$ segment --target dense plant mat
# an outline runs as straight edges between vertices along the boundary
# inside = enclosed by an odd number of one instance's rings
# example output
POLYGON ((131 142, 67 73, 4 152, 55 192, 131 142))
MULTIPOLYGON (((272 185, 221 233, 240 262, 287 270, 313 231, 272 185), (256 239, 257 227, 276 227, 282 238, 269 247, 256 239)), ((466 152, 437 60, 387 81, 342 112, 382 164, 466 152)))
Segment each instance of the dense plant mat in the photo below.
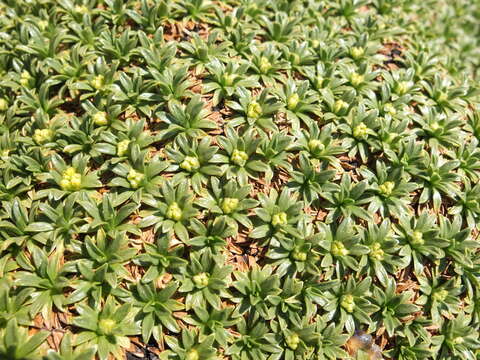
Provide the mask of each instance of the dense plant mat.
POLYGON ((477 72, 480 60, 480 7, 475 0, 380 0, 221 0, 4 0, 0 2, 0 203, 0 359, 16 360, 161 359, 197 360, 330 359, 478 359, 480 355, 480 270, 478 228, 480 213, 480 123, 477 72))

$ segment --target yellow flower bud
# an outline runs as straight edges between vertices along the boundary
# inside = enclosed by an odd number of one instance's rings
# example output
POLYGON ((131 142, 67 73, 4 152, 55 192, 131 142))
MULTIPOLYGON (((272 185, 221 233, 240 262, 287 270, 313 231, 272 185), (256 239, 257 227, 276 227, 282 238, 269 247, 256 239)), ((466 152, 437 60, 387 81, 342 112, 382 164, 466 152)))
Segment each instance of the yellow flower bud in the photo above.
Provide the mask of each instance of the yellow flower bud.
POLYGON ((103 126, 107 124, 108 123, 107 116, 106 112, 100 111, 93 115, 93 120, 96 125, 103 126))
POLYGON ((3 98, 0 98, 0 111, 6 111, 8 109, 9 105, 7 100, 3 98))
POLYGON ((452 341, 453 343, 457 345, 459 344, 463 344, 465 340, 463 337, 459 336, 460 337, 455 337, 452 341))
POLYGON ((272 65, 269 60, 265 57, 261 57, 260 62, 260 64, 259 69, 261 73, 267 73, 272 67, 272 65))
POLYGON ((363 123, 358 124, 353 130, 353 136, 356 138, 365 138, 368 134, 368 127, 363 123))
POLYGON ((359 47, 352 47, 350 51, 350 55, 351 55, 354 60, 355 58, 355 60, 360 58, 364 55, 365 51, 363 48, 359 47))
POLYGON ((297 349, 298 346, 300 342, 300 339, 298 335, 294 333, 288 336, 287 336, 285 340, 289 348, 293 350, 297 349))
POLYGON ((225 214, 229 214, 236 210, 236 207, 237 209, 239 203, 239 199, 235 198, 225 198, 222 202, 222 210, 225 214))
POLYGON ((248 105, 247 112, 247 117, 257 119, 261 116, 262 112, 262 108, 259 103, 255 102, 257 101, 253 101, 248 105))
POLYGON ((185 360, 200 360, 200 358, 197 350, 196 349, 192 349, 188 351, 186 355, 185 360))
POLYGON ((62 178, 60 182, 60 187, 64 190, 69 190, 70 188, 70 181, 68 179, 64 178, 62 178))
POLYGON ((70 180, 70 182, 72 190, 79 190, 81 187, 81 176, 79 173, 75 173, 70 180))
POLYGON ((20 84, 25 87, 29 85, 32 78, 28 71, 24 70, 25 71, 22 71, 20 78, 20 84))
POLYGON ((356 73, 352 73, 350 76, 350 82, 355 88, 364 82, 364 76, 360 74, 356 73))
POLYGON ((38 20, 38 25, 41 30, 45 30, 48 25, 48 22, 45 20, 40 20, 39 22, 38 20))
POLYGON ((341 99, 337 99, 333 107, 333 110, 336 114, 342 111, 343 110, 348 108, 348 103, 347 103, 341 99))
POLYGON ((384 106, 384 111, 392 116, 396 114, 397 112, 393 104, 389 103, 386 103, 384 106))
POLYGON ((140 184, 144 177, 144 174, 141 173, 132 168, 129 172, 127 176, 127 180, 129 181, 132 188, 138 188, 140 184))
POLYGON ((224 82, 226 86, 232 86, 234 82, 237 77, 237 75, 235 74, 225 74, 224 77, 224 82))
POLYGON ((324 144, 319 140, 317 139, 313 139, 309 141, 308 146, 311 152, 312 151, 316 151, 320 152, 324 150, 325 148, 324 144))
POLYGON ((414 245, 423 245, 425 241, 424 241, 423 237, 423 233, 419 231, 413 231, 410 242, 414 245))
POLYGON ((280 212, 278 213, 273 215, 272 217, 271 224, 274 226, 283 226, 288 224, 288 220, 287 215, 285 212, 280 212))
POLYGON ((53 136, 53 134, 52 130, 48 129, 36 129, 34 132, 33 139, 37 144, 41 144, 51 140, 53 136))
POLYGON ((298 54, 294 53, 292 53, 291 56, 291 63, 295 65, 298 65, 300 62, 300 56, 298 54))
POLYGON ((178 204, 176 202, 172 202, 174 203, 170 204, 168 208, 167 207, 166 217, 172 220, 177 221, 181 220, 182 216, 182 211, 178 204))
POLYGON ((382 248, 381 250, 381 244, 379 243, 374 243, 371 248, 370 253, 369 255, 374 259, 380 261, 384 260, 384 252, 382 248))
POLYGON ((437 301, 445 301, 448 295, 448 291, 444 289, 440 289, 442 290, 435 291, 432 295, 433 299, 437 301))
POLYGON ((355 308, 355 304, 353 295, 349 294, 342 296, 341 306, 348 312, 351 313, 353 312, 355 308))
POLYGON ((200 273, 194 276, 193 277, 193 281, 198 288, 202 288, 208 286, 209 282, 209 277, 206 273, 202 272, 204 273, 200 273))
POLYGON ((402 82, 397 83, 394 89, 397 94, 401 96, 407 93, 412 85, 411 82, 407 81, 400 81, 402 82))
POLYGON ((232 152, 232 154, 230 158, 232 162, 239 166, 244 166, 249 158, 247 153, 243 151, 236 149, 232 152))
POLYGON ((64 176, 68 176, 69 178, 74 177, 72 176, 76 174, 76 171, 74 167, 68 167, 64 172, 64 176))
POLYGON ((102 319, 99 321, 99 325, 98 327, 101 333, 105 335, 112 335, 113 330, 115 329, 116 323, 113 319, 102 319))
POLYGON ((293 253, 292 251, 292 256, 294 260, 304 262, 302 261, 306 261, 307 257, 307 253, 299 250, 300 249, 294 249, 293 253))
POLYGON ((182 162, 181 161, 180 168, 181 168, 190 172, 198 170, 200 168, 200 164, 198 158, 189 156, 186 156, 182 162))
POLYGON ((335 256, 339 257, 341 256, 345 256, 349 254, 349 250, 345 248, 345 246, 342 242, 338 241, 334 241, 331 246, 331 253, 335 256))
POLYGON ((96 90, 100 90, 104 85, 104 76, 102 75, 96 75, 90 82, 91 86, 95 88, 96 90))
POLYGON ((120 156, 124 156, 128 150, 128 147, 130 143, 130 140, 126 139, 121 141, 117 144, 117 155, 120 156))
POLYGON ((379 191, 383 196, 387 197, 391 195, 395 187, 395 183, 391 181, 387 181, 380 185, 379 186, 379 191))
POLYGON ((444 92, 441 92, 436 101, 440 104, 441 103, 446 102, 448 99, 448 94, 444 92))
POLYGON ((75 7, 75 11, 80 14, 84 14, 88 13, 89 9, 84 5, 76 5, 75 7))
POLYGON ((287 100, 287 108, 290 110, 294 110, 297 106, 300 100, 299 94, 295 93, 289 96, 287 100))
POLYGON ((63 173, 62 178, 60 182, 60 186, 63 190, 70 191, 76 191, 81 189, 82 185, 82 177, 80 173, 76 172, 75 168, 71 167, 68 167, 63 173))

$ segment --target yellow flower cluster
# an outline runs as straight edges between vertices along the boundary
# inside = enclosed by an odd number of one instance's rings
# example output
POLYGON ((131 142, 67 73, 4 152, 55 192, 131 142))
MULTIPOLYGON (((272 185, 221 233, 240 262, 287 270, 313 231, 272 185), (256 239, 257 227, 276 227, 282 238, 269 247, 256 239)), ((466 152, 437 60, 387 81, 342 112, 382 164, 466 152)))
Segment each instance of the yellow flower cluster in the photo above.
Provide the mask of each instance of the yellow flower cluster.
POLYGON ((207 274, 203 272, 204 273, 200 273, 194 276, 193 277, 193 281, 198 288, 202 288, 208 286, 209 282, 209 278, 207 274))
POLYGON ((144 177, 144 174, 138 172, 132 168, 129 172, 127 176, 127 178, 132 188, 138 188, 140 184, 144 177))
POLYGON ((237 206, 238 208, 239 200, 236 198, 225 198, 222 202, 222 210, 225 214, 229 214, 236 210, 237 206))
POLYGON ((41 144, 47 142, 51 140, 53 136, 53 133, 51 129, 36 129, 34 132, 33 138, 34 140, 37 144, 41 144))
POLYGON ((198 170, 200 167, 200 163, 197 157, 188 156, 187 155, 181 163, 179 167, 190 172, 198 170))
POLYGON ((353 312, 355 308, 355 304, 353 295, 349 294, 342 296, 341 306, 348 312, 351 313, 353 312))
POLYGON ((170 219, 175 221, 179 221, 181 219, 182 215, 182 211, 178 204, 179 203, 173 202, 174 203, 170 204, 168 208, 167 207, 166 217, 170 219))
POLYGON ((243 151, 236 149, 235 149, 232 154, 230 158, 232 162, 239 166, 244 166, 248 159, 249 158, 247 153, 243 151))
POLYGON ((81 183, 81 174, 77 172, 76 172, 75 168, 71 167, 68 167, 63 173, 63 177, 61 181, 60 180, 60 185, 63 190, 71 191, 75 191, 80 189, 82 184, 81 183))
POLYGON ((272 221, 271 222, 273 226, 278 226, 287 225, 287 219, 288 221, 287 214, 284 212, 280 212, 276 214, 275 213, 272 217, 272 221))
POLYGON ((297 349, 298 346, 300 342, 300 339, 298 335, 294 333, 288 336, 287 336, 285 340, 289 348, 293 350, 297 349))

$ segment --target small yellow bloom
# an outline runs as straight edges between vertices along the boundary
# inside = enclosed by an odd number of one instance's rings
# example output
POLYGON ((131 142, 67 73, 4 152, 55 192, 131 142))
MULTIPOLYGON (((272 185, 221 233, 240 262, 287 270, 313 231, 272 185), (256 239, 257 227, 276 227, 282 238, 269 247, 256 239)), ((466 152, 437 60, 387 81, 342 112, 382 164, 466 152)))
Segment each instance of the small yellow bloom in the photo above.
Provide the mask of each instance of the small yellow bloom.
POLYGON ((186 355, 185 360, 200 360, 200 358, 197 350, 196 349, 192 349, 188 351, 186 355))
POLYGON ((63 172, 63 176, 60 182, 60 186, 63 190, 70 191, 75 191, 81 189, 82 185, 82 181, 81 183, 82 178, 80 173, 76 172, 75 168, 71 167, 69 167, 63 172))
POLYGON ((182 162, 181 161, 180 168, 181 168, 190 172, 198 170, 200 168, 200 164, 198 158, 196 157, 186 156, 182 162))
POLYGON ((396 84, 395 89, 394 89, 397 94, 401 96, 407 93, 412 85, 411 82, 407 81, 402 81, 396 84))
POLYGON ((130 140, 126 139, 121 141, 117 144, 117 155, 120 156, 124 156, 128 150, 129 144, 130 144, 130 140))
POLYGON ((355 60, 360 58, 364 55, 365 51, 363 48, 359 47, 352 47, 350 51, 350 55, 351 55, 354 60, 355 58, 355 60))
POLYGON ((32 78, 32 77, 28 71, 24 70, 25 71, 22 71, 20 78, 20 84, 25 87, 29 85, 32 78))
POLYGON ((104 76, 102 75, 96 75, 90 82, 91 86, 95 88, 96 90, 100 90, 104 85, 104 76))
POLYGON ((272 65, 269 60, 265 57, 261 57, 260 62, 259 68, 261 73, 267 73, 272 67, 272 65))
POLYGON ((356 73, 352 73, 350 77, 350 83, 355 87, 356 87, 363 83, 364 81, 365 80, 363 75, 356 73))
POLYGON ((53 136, 53 133, 51 129, 36 129, 34 132, 33 139, 37 144, 41 144, 47 142, 51 140, 53 136))
POLYGON ((317 139, 313 139, 309 141, 308 146, 311 151, 323 151, 325 148, 324 144, 321 141, 317 139))
POLYGON ((369 254, 372 258, 377 260, 380 261, 384 260, 384 252, 382 248, 380 243, 374 243, 372 247, 371 248, 370 254, 369 254))
POLYGON ((127 176, 127 180, 129 181, 132 188, 138 188, 140 184, 144 177, 144 174, 141 173, 136 171, 135 169, 131 168, 127 176))
POLYGON ((363 123, 358 124, 353 130, 353 136, 356 138, 364 138, 367 136, 368 132, 368 127, 363 123))
POLYGON ((287 336, 285 340, 289 348, 293 350, 297 349, 298 346, 300 342, 300 339, 298 335, 294 333, 288 336, 287 336))
POLYGON ((7 100, 3 98, 0 98, 0 111, 5 111, 7 110, 9 105, 7 100))
POLYGON ((307 257, 307 253, 299 250, 300 249, 294 249, 293 253, 292 251, 292 256, 294 260, 304 262, 302 261, 306 261, 307 257))
POLYGON ((437 291, 432 294, 434 300, 435 299, 437 301, 445 301, 448 295, 448 291, 444 289, 442 289, 437 291))
POLYGON ((100 111, 93 115, 93 120, 96 125, 103 126, 107 124, 108 123, 107 116, 106 112, 100 111))
POLYGON ((222 210, 225 214, 229 214, 236 210, 236 207, 237 209, 239 203, 239 199, 235 198, 225 198, 222 202, 222 210))
POLYGON ((167 207, 166 217, 172 220, 177 221, 181 220, 182 216, 182 211, 178 204, 179 203, 173 202, 174 203, 170 204, 168 208, 167 207))
POLYGON ((384 106, 384 111, 389 114, 393 116, 394 115, 398 112, 397 111, 394 106, 394 105, 390 103, 386 103, 384 106))
POLYGON ((202 273, 200 273, 194 276, 193 277, 193 281, 197 287, 202 288, 208 286, 209 282, 209 278, 207 274, 204 272, 202 273))
POLYGON ((235 149, 232 154, 230 158, 232 162, 239 166, 244 166, 249 158, 247 153, 243 151, 236 149, 235 149))
POLYGON ((383 195, 387 197, 391 195, 395 187, 395 183, 391 181, 387 181, 380 185, 379 186, 379 192, 383 195))
POLYGON ((115 329, 116 324, 115 320, 106 318, 108 319, 101 319, 99 322, 99 329, 102 334, 108 335, 112 335, 113 330, 115 329))
POLYGON ((339 257, 341 256, 345 256, 349 254, 349 250, 345 248, 345 246, 342 242, 338 241, 334 241, 331 246, 331 253, 335 256, 339 257))
POLYGON ((225 74, 224 77, 224 82, 226 86, 232 86, 234 82, 237 77, 237 75, 235 74, 225 74))
POLYGON ((295 93, 289 96, 287 100, 287 107, 289 110, 293 110, 297 107, 300 100, 299 94, 295 93))
POLYGON ((348 103, 347 103, 341 99, 337 99, 335 103, 333 109, 334 113, 336 113, 336 114, 342 111, 343 110, 348 108, 348 103))
POLYGON ((419 231, 414 231, 412 234, 411 239, 411 243, 415 245, 423 245, 425 242, 423 238, 423 233, 419 231))
POLYGON ((48 25, 48 22, 45 20, 40 20, 39 22, 38 20, 38 25, 41 30, 45 30, 48 25))
POLYGON ((258 102, 254 101, 253 101, 248 105, 247 112, 247 117, 255 119, 257 119, 261 116, 262 112, 262 108, 258 102))
POLYGON ((349 294, 342 296, 341 306, 348 312, 351 313, 353 312, 355 308, 355 304, 353 295, 349 294))
POLYGON ((272 221, 271 222, 273 226, 283 226, 288 224, 288 220, 287 215, 285 212, 280 212, 276 214, 275 213, 272 217, 272 221))
POLYGON ((80 14, 84 14, 88 13, 89 9, 84 5, 76 5, 75 7, 75 11, 80 14))

